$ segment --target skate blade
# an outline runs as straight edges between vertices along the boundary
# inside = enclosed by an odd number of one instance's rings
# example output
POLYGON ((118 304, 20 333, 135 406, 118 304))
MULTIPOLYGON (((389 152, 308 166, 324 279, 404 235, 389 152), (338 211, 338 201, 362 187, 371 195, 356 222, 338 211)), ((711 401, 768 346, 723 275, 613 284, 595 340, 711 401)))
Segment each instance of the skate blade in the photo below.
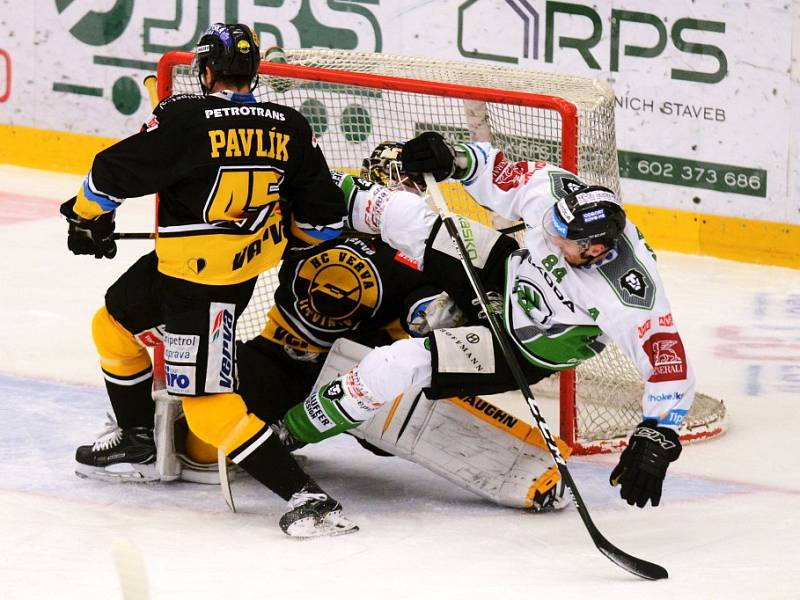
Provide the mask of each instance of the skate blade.
POLYGON ((290 537, 294 539, 310 539, 318 537, 330 537, 348 534, 357 532, 359 528, 355 523, 342 515, 340 511, 335 511, 325 516, 322 520, 317 521, 312 517, 303 518, 296 521, 289 526, 285 533, 290 537))
POLYGON ((160 477, 156 469, 155 464, 143 464, 121 463, 116 464, 105 467, 95 467, 78 463, 75 469, 75 473, 79 478, 119 483, 150 483, 160 481, 160 477))

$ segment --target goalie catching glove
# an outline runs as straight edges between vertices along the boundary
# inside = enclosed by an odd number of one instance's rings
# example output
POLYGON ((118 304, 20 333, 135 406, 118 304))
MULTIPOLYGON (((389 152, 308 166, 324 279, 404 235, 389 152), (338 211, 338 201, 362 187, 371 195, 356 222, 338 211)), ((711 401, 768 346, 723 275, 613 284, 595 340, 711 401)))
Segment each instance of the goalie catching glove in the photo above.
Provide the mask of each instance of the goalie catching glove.
POLYGON ((113 234, 115 229, 114 212, 105 213, 92 220, 84 219, 75 213, 74 208, 76 198, 74 197, 60 205, 60 212, 67 220, 69 224, 67 244, 70 251, 77 255, 93 255, 99 259, 104 257, 111 259, 116 255, 117 249, 113 234))
POLYGON ((659 505, 662 492, 662 485, 668 465, 678 459, 682 449, 678 434, 672 429, 657 426, 656 421, 652 419, 646 419, 635 428, 627 447, 622 453, 618 464, 611 473, 610 482, 612 486, 621 485, 620 495, 631 506, 635 504, 642 509, 650 499, 653 507, 659 505))

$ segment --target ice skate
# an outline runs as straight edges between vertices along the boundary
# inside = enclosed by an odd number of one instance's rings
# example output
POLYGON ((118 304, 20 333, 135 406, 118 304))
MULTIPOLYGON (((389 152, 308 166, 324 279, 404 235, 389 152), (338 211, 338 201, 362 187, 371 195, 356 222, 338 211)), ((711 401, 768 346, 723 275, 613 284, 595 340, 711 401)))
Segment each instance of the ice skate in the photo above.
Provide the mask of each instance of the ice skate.
POLYGON ((76 473, 79 477, 109 481, 126 482, 152 482, 160 479, 155 466, 156 450, 152 429, 144 427, 136 427, 122 430, 110 415, 107 427, 94 444, 77 447, 75 458, 77 462, 76 473))
POLYGON ((290 510, 281 517, 279 524, 284 533, 295 538, 306 538, 341 535, 358 531, 358 526, 342 515, 342 508, 340 503, 332 498, 317 486, 312 483, 305 486, 301 491, 294 494, 288 503, 290 510))

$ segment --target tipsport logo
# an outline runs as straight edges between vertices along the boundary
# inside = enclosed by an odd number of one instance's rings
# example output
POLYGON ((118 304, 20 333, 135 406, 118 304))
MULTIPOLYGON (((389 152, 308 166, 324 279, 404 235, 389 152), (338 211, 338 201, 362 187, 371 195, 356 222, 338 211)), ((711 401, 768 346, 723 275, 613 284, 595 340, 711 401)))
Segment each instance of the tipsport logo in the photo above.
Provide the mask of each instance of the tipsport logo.
POLYGON ((725 43, 726 22, 697 19, 690 15, 667 19, 663 14, 613 8, 609 14, 597 12, 596 5, 545 1, 510 0, 500 3, 495 0, 467 0, 458 7, 457 48, 463 57, 517 64, 520 59, 542 60, 546 63, 554 63, 565 53, 577 53, 589 69, 597 70, 621 71, 635 60, 653 59, 667 52, 674 56, 670 79, 710 84, 719 83, 727 73, 727 56, 720 45, 725 43), (491 43, 486 33, 492 22, 504 24, 503 32, 504 40, 516 35, 517 53, 513 55, 501 54, 481 49, 482 44, 491 43), (650 30, 646 37, 639 32, 637 39, 648 39, 647 47, 632 41, 630 37, 646 28, 650 30), (574 31, 591 31, 577 36, 574 31))
POLYGON ((146 3, 137 3, 133 0, 118 0, 102 3, 105 10, 89 9, 93 3, 70 0, 53 0, 60 26, 75 40, 92 51, 91 63, 123 74, 113 78, 92 76, 92 69, 84 69, 86 79, 81 82, 62 74, 62 80, 53 82, 53 91, 103 99, 109 97, 118 112, 129 117, 138 111, 146 94, 141 82, 145 75, 155 73, 160 56, 170 50, 191 51, 204 31, 216 21, 239 22, 249 24, 265 49, 273 45, 305 48, 318 47, 379 53, 383 50, 382 30, 376 15, 365 4, 379 4, 380 0, 342 0, 326 3, 309 0, 272 0, 268 6, 237 0, 226 0, 223 11, 216 2, 180 0, 158 3, 158 11, 140 10, 146 3), (96 80, 111 81, 110 89, 95 85, 96 80), (121 53, 114 48, 126 48, 121 53))

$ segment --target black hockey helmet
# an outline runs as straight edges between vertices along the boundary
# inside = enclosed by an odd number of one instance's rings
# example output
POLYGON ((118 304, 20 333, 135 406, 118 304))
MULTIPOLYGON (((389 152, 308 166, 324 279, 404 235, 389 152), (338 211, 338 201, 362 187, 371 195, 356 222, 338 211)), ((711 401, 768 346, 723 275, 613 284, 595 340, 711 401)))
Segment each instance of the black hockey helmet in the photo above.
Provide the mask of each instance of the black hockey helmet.
POLYGON ((545 228, 561 237, 586 246, 600 242, 609 248, 614 248, 626 224, 626 215, 614 192, 604 186, 586 186, 573 191, 557 201, 545 217, 545 228))
POLYGON ((196 48, 193 67, 197 69, 197 73, 204 92, 208 92, 208 87, 204 75, 206 65, 210 68, 215 77, 232 78, 240 77, 249 81, 257 75, 260 59, 258 40, 248 26, 241 24, 231 24, 215 23, 209 27, 200 39, 196 48))

